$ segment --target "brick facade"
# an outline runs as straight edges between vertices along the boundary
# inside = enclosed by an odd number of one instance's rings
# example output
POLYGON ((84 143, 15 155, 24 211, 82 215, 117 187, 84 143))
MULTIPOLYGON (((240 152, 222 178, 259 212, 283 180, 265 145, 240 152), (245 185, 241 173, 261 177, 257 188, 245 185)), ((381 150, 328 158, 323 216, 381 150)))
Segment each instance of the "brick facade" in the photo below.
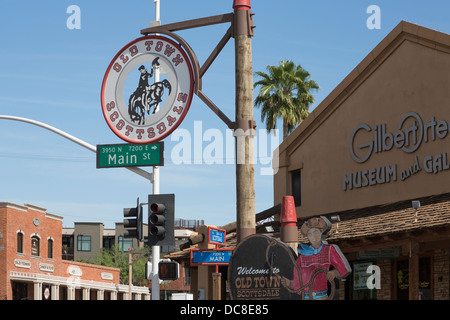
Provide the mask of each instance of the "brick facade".
POLYGON ((392 298, 392 286, 391 282, 392 274, 392 260, 388 259, 383 259, 385 260, 377 260, 377 264, 380 268, 381 276, 380 283, 380 287, 381 287, 377 292, 377 300, 391 300, 392 298))
MULTIPOLYGON (((3 235, 2 244, 5 249, 0 251, 0 299, 30 299, 39 300, 47 298, 58 299, 128 299, 128 286, 119 285, 120 269, 64 260, 62 258, 62 217, 53 214, 47 213, 45 209, 26 204, 22 206, 10 203, 0 202, 0 231, 3 235)), ((149 299, 149 290, 145 287, 133 287, 133 293, 137 299, 149 299)))
POLYGON ((450 298, 449 292, 450 280, 450 251, 449 247, 444 249, 438 249, 434 251, 434 276, 433 280, 434 284, 434 300, 449 300, 450 298))

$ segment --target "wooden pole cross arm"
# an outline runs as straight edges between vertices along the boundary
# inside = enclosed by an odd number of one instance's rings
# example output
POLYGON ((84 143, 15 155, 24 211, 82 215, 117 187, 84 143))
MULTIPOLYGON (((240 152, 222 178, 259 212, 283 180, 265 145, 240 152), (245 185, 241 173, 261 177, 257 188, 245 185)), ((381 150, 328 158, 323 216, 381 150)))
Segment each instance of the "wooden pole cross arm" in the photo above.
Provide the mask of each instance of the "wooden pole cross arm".
POLYGON ((174 23, 157 26, 147 28, 141 30, 141 34, 146 35, 152 33, 163 33, 166 31, 172 32, 194 28, 212 25, 225 23, 232 22, 234 14, 230 12, 229 14, 225 14, 208 17, 190 20, 174 23))

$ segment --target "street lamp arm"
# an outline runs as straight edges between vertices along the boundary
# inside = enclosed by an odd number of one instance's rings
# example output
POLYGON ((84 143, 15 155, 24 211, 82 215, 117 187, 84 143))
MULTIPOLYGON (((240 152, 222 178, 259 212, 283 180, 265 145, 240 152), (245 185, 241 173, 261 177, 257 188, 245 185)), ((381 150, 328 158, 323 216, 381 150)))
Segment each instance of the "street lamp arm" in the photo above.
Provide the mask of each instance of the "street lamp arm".
POLYGON ((77 138, 67 133, 49 125, 35 120, 19 117, 14 116, 0 115, 0 119, 12 120, 17 121, 23 122, 35 125, 43 128, 53 132, 64 137, 65 138, 80 145, 89 150, 96 153, 96 147, 77 138))
MULTIPOLYGON (((0 115, 0 119, 10 120, 23 122, 38 126, 53 132, 91 151, 95 153, 98 151, 96 147, 63 131, 44 123, 34 120, 20 117, 4 115, 0 115)), ((127 167, 127 169, 149 180, 153 183, 153 174, 146 171, 142 169, 134 167, 127 167)))

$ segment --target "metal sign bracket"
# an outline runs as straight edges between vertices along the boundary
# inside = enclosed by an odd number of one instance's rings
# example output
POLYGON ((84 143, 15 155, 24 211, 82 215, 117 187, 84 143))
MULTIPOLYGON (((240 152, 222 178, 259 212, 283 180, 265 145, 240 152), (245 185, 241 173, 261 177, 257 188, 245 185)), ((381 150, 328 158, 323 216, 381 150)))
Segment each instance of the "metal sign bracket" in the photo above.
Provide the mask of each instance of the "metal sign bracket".
POLYGON ((253 13, 247 10, 239 10, 234 13, 225 14, 184 21, 170 24, 152 26, 141 30, 141 34, 146 35, 153 33, 161 33, 170 36, 179 42, 185 49, 191 59, 194 70, 195 85, 194 86, 194 93, 223 121, 229 129, 234 130, 240 129, 241 135, 255 135, 254 132, 256 125, 255 121, 252 119, 234 122, 217 107, 202 91, 202 78, 229 40, 237 34, 246 34, 249 36, 254 36, 253 13), (213 25, 231 22, 230 27, 201 67, 195 54, 191 47, 180 37, 172 32, 183 30, 213 25), (239 23, 241 20, 246 23, 239 23), (239 29, 245 28, 244 31, 239 29), (246 27, 238 27, 243 25, 246 27))

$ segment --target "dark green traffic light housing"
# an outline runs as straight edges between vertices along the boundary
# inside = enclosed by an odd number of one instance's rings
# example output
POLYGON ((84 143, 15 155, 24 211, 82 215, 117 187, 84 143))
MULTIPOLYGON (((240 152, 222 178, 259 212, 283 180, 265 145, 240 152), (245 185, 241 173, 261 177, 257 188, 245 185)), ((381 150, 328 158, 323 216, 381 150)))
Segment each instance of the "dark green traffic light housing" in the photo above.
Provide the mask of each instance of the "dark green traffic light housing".
POLYGON ((165 245, 174 246, 175 243, 174 238, 174 218, 175 204, 174 202, 175 198, 174 194, 158 194, 156 195, 148 195, 148 205, 149 209, 148 220, 148 246, 160 246, 165 245))

